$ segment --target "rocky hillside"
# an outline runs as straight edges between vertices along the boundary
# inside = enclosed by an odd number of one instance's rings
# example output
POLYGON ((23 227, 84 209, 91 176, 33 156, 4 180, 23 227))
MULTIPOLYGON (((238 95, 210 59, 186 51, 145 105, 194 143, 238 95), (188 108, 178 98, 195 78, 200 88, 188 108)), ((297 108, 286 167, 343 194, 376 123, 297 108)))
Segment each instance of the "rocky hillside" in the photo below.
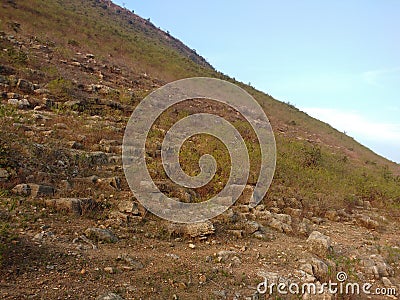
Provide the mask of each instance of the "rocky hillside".
MULTIPOLYGON (((173 80, 193 76, 207 76, 233 81, 229 77, 214 70, 203 58, 171 36, 140 17, 107 1, 70 0, 66 1, 25 1, 9 0, 1 2, 0 19, 0 262, 0 299, 75 299, 262 299, 255 286, 266 277, 273 281, 310 282, 319 284, 336 279, 337 272, 345 271, 351 282, 369 282, 376 288, 400 288, 400 248, 398 229, 400 222, 400 166, 375 154, 344 134, 288 105, 241 83, 237 83, 251 93, 265 110, 274 129, 278 147, 276 175, 270 190, 260 205, 253 209, 248 205, 258 171, 259 147, 249 126, 232 109, 209 102, 189 101, 165 112, 152 129, 146 149, 146 159, 151 175, 163 192, 186 202, 203 201, 218 192, 227 181, 227 153, 221 151, 218 142, 207 137, 196 137, 182 151, 185 172, 196 173, 197 159, 204 153, 212 153, 220 163, 216 179, 201 189, 187 189, 171 184, 162 170, 159 150, 165 131, 178 119, 200 111, 220 114, 235 125, 247 142, 252 162, 248 184, 238 203, 221 216, 208 222, 186 226, 168 223, 146 211, 129 190, 122 171, 121 146, 125 127, 132 111, 147 93, 173 80)), ((334 298, 326 292, 323 299, 334 298)))

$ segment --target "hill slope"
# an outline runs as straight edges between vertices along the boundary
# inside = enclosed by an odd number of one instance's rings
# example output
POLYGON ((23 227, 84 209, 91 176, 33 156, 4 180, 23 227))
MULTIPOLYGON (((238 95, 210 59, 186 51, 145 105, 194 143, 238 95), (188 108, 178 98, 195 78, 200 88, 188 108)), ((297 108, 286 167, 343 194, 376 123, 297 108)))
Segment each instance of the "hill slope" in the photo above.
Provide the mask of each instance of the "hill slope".
MULTIPOLYGON (((94 298, 101 284, 101 293, 113 288, 128 295, 138 293, 139 297, 150 298, 158 294, 168 298, 177 293, 187 298, 199 291, 205 298, 217 297, 213 290, 236 290, 244 295, 250 292, 244 287, 257 285, 255 268, 280 260, 282 274, 292 272, 302 258, 311 259, 310 253, 304 254, 302 249, 307 246, 305 239, 312 229, 321 231, 335 239, 334 253, 323 259, 330 267, 353 272, 368 273, 348 257, 363 259, 377 251, 386 259, 388 273, 379 277, 393 277, 395 282, 398 275, 398 235, 395 231, 400 213, 400 166, 377 155, 341 132, 270 96, 238 82, 213 69, 206 60, 176 39, 131 12, 106 1, 95 0, 43 1, 37 0, 25 1, 8 0, 2 2, 0 13, 0 88, 2 100, 0 108, 0 187, 1 207, 0 255, 3 251, 2 283, 6 286, 5 297, 20 299, 22 293, 12 288, 13 282, 28 286, 25 291, 43 297, 62 297, 63 293, 74 296, 85 285, 84 298, 94 298), (185 232, 147 213, 131 195, 121 168, 121 141, 127 121, 134 108, 148 93, 170 81, 195 76, 215 77, 236 83, 253 95, 263 108, 271 122, 277 141, 277 168, 273 183, 261 206, 255 210, 246 205, 246 194, 232 210, 213 221, 214 228, 204 235, 215 233, 208 240, 187 238, 185 232), (89 227, 110 228, 122 240, 116 244, 90 244, 105 238, 83 229, 89 227), (29 274, 34 269, 43 286, 52 286, 53 290, 34 291, 29 274), (114 257, 116 253, 126 252, 140 260, 114 257), (186 248, 190 239, 196 242, 199 253, 186 248), (361 236, 363 245, 360 250, 351 244, 361 236), (230 249, 235 253, 212 256, 214 252, 230 249), (292 249, 282 257, 278 252, 286 251, 286 245, 292 249), (178 252, 177 265, 171 252, 178 252), (214 282, 221 282, 221 286, 213 287, 214 282), (26 266, 20 263, 26 255, 26 266), (212 269, 213 263, 218 263, 218 269, 212 269), (117 280, 126 283, 117 287, 117 280), (161 288, 157 286, 157 281, 163 282, 161 288)), ((194 138, 182 150, 185 171, 196 175, 198 158, 204 153, 212 153, 219 162, 216 178, 205 187, 197 189, 183 189, 169 182, 160 164, 159 148, 166 130, 177 120, 189 114, 204 111, 221 115, 233 123, 245 138, 252 162, 247 189, 251 191, 257 179, 259 156, 259 147, 251 129, 235 111, 211 102, 203 103, 193 100, 165 112, 152 129, 147 146, 147 162, 152 176, 164 192, 185 201, 201 201, 220 191, 226 181, 229 159, 216 140, 201 136, 194 138)), ((318 281, 333 275, 315 275, 318 281)))

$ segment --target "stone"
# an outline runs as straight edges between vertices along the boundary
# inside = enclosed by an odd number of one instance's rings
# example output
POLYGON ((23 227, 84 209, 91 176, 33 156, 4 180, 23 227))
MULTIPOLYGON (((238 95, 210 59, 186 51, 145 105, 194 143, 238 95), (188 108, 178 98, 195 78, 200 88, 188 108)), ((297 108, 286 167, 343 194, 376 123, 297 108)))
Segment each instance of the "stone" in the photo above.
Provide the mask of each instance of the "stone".
POLYGON ((392 287, 393 285, 391 281, 386 277, 382 277, 382 282, 385 287, 392 287))
POLYGON ((105 267, 104 270, 106 273, 113 274, 115 273, 115 269, 112 267, 105 267))
POLYGON ((108 157, 106 153, 100 151, 96 151, 94 152, 90 152, 86 154, 86 156, 89 162, 90 163, 94 165, 104 165, 108 163, 108 157))
POLYGON ((217 253, 217 255, 218 261, 221 262, 227 261, 229 258, 237 255, 237 253, 236 251, 228 250, 222 250, 217 253))
POLYGON ((314 274, 313 267, 310 263, 306 263, 306 264, 301 265, 299 269, 310 275, 313 275, 314 274))
POLYGON ((327 255, 331 250, 331 238, 317 231, 313 231, 310 235, 307 240, 308 247, 310 251, 318 256, 322 257, 327 255))
POLYGON ((8 99, 8 104, 12 105, 19 108, 20 109, 25 109, 30 107, 31 106, 30 102, 26 99, 8 99))
POLYGON ((340 221, 340 218, 335 210, 328 210, 325 214, 325 218, 331 221, 337 222, 340 221))
POLYGON ((72 149, 76 149, 80 150, 83 149, 83 145, 79 142, 75 141, 71 141, 67 142, 67 145, 72 149))
POLYGON ((303 207, 302 203, 301 202, 301 201, 296 198, 292 197, 293 198, 287 198, 284 200, 286 205, 286 207, 288 207, 296 209, 302 209, 303 207))
POLYGON ((137 270, 143 269, 144 267, 143 263, 138 260, 127 255, 119 255, 116 259, 124 262, 128 264, 132 269, 137 270))
POLYGON ((360 263, 364 272, 376 279, 379 279, 385 277, 389 277, 394 275, 394 270, 391 266, 387 264, 385 260, 381 255, 377 254, 372 254, 372 255, 360 258, 360 263))
POLYGON ((101 184, 106 187, 111 187, 115 189, 120 190, 121 186, 121 180, 119 177, 115 176, 114 177, 106 178, 99 178, 97 182, 100 184, 101 184))
POLYGON ((125 201, 120 201, 118 204, 118 208, 120 212, 127 213, 132 215, 139 216, 140 214, 139 207, 138 209, 138 204, 132 200, 123 200, 125 201))
POLYGON ((114 235, 112 231, 108 229, 96 228, 89 228, 85 231, 85 235, 90 239, 93 239, 97 241, 101 241, 109 243, 114 243, 118 241, 118 238, 114 235))
POLYGON ((102 295, 96 298, 96 300, 123 300, 125 299, 116 294, 111 292, 109 292, 107 293, 102 295))
POLYGON ((82 208, 86 208, 92 205, 93 205, 93 200, 88 198, 84 199, 72 198, 61 198, 57 199, 49 199, 45 200, 45 204, 47 207, 51 207, 56 209, 73 213, 77 215, 81 215, 83 211, 82 212, 82 208))
POLYGON ((312 266, 312 271, 313 271, 312 275, 313 275, 321 282, 326 280, 328 276, 329 269, 327 264, 323 261, 317 258, 312 258, 310 263, 312 266))
POLYGON ((54 196, 55 191, 54 187, 50 186, 37 184, 33 184, 29 183, 29 184, 31 191, 30 196, 34 198, 43 197, 49 197, 54 196))
POLYGON ((13 193, 22 196, 29 196, 31 192, 31 189, 29 185, 27 184, 17 184, 12 190, 13 193))
POLYGON ((285 214, 289 215, 294 218, 300 218, 302 214, 302 209, 297 209, 289 207, 286 207, 284 210, 285 214))
POLYGON ((254 186, 250 185, 246 185, 242 193, 236 202, 236 204, 248 205, 253 202, 254 202, 253 198, 254 186))
POLYGON ((362 226, 368 229, 376 229, 379 227, 379 223, 376 221, 370 218, 369 216, 365 215, 359 215, 355 218, 357 219, 357 223, 362 226))
POLYGON ((19 79, 17 83, 17 88, 26 93, 30 93, 34 91, 34 85, 30 82, 24 79, 19 79))
POLYGON ((10 174, 6 169, 2 168, 0 168, 0 182, 5 181, 7 181, 10 176, 10 174))
POLYGON ((313 225, 311 221, 309 219, 305 218, 303 218, 303 219, 298 225, 298 233, 305 236, 309 236, 310 232, 311 233, 313 225))
POLYGON ((246 221, 244 224, 243 228, 245 232, 245 233, 249 235, 254 233, 262 228, 262 224, 261 226, 258 222, 252 221, 246 221))
POLYGON ((41 197, 54 196, 55 190, 52 186, 50 186, 35 184, 30 183, 28 184, 19 184, 15 186, 12 190, 12 192, 18 195, 23 196, 31 196, 34 198, 41 197))
POLYGON ((215 231, 215 229, 212 222, 208 220, 204 222, 203 222, 187 224, 184 230, 187 235, 193 238, 196 237, 202 237, 213 234, 215 231))

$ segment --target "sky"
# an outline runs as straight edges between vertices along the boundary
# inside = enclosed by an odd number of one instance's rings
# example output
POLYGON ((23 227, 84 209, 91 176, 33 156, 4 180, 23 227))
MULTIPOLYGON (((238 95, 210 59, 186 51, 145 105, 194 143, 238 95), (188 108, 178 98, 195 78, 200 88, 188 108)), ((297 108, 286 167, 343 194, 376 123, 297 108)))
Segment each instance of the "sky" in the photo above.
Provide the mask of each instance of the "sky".
POLYGON ((314 117, 328 123, 337 129, 346 133, 379 154, 400 163, 400 0, 333 0, 329 1, 311 0, 283 0, 279 1, 259 0, 244 1, 232 0, 205 0, 201 1, 165 0, 113 1, 131 10, 142 17, 151 20, 155 25, 170 33, 203 56, 218 70, 271 95, 278 100, 289 102, 314 117))

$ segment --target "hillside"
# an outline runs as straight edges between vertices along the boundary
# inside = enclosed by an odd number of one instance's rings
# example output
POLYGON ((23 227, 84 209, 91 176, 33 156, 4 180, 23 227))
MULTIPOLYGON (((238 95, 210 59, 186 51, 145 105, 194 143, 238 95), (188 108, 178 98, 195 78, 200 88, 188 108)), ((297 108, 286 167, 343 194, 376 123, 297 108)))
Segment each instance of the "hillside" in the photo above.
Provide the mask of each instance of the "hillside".
POLYGON ((244 299, 255 296, 255 287, 260 280, 258 271, 275 273, 289 280, 305 275, 317 282, 335 278, 336 271, 346 271, 354 281, 367 280, 378 286, 398 286, 400 282, 400 249, 398 227, 400 220, 400 165, 379 156, 350 137, 300 111, 296 107, 234 80, 214 69, 204 58, 172 36, 131 12, 104 0, 32 1, 3 0, 0 12, 0 137, 0 299, 40 298, 59 299, 80 297, 91 300, 106 292, 114 292, 128 299, 244 299), (274 131, 277 145, 277 165, 273 183, 261 205, 255 208, 249 207, 249 195, 254 188, 259 169, 260 149, 253 131, 235 111, 223 105, 195 100, 182 103, 164 113, 152 129, 146 145, 146 160, 151 175, 163 192, 186 202, 202 202, 222 190, 229 173, 229 157, 217 140, 202 135, 192 138, 181 150, 183 169, 194 176, 199 170, 197 161, 203 153, 212 153, 218 162, 217 177, 204 187, 196 189, 182 188, 169 181, 162 169, 159 150, 165 133, 176 121, 190 114, 204 112, 221 115, 232 123, 245 139, 251 159, 251 171, 245 192, 232 209, 198 228, 168 223, 147 212, 131 194, 122 170, 121 147, 124 130, 131 113, 141 100, 152 91, 171 81, 196 76, 219 78, 238 84, 252 95, 266 112, 274 131), (321 232, 333 240, 329 249, 316 249, 307 239, 313 230, 321 232))

